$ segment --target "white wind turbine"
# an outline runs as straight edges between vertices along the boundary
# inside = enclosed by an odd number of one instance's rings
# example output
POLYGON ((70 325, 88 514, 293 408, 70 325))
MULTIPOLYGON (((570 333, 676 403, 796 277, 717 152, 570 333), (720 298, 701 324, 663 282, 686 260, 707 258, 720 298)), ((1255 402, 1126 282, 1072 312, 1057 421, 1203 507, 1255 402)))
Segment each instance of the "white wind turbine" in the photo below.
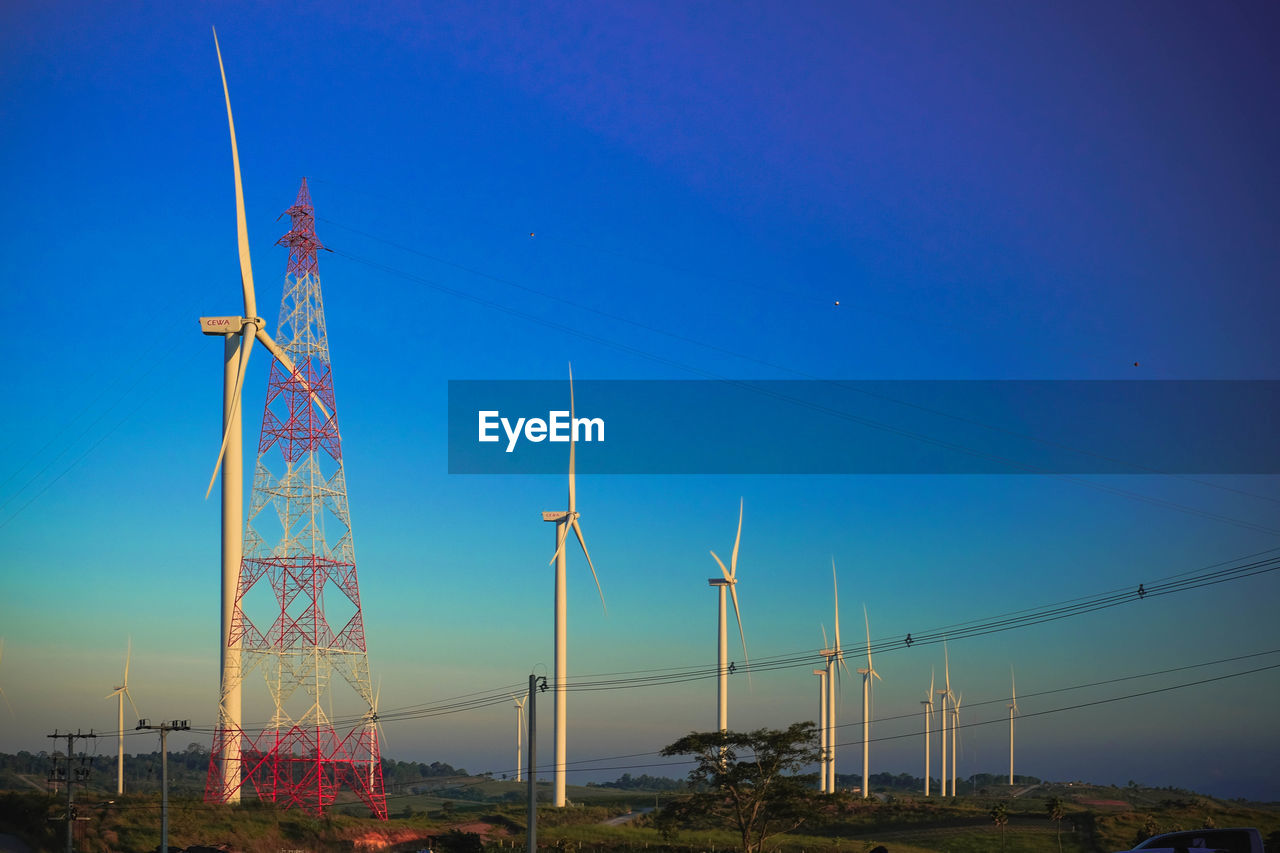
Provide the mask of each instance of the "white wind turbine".
POLYGON ((569 374, 571 406, 570 413, 570 447, 568 485, 568 511, 543 511, 543 521, 556 523, 556 550, 550 562, 555 564, 554 685, 554 744, 555 760, 554 783, 554 805, 562 808, 565 804, 565 782, 567 717, 566 708, 567 686, 567 637, 566 544, 569 528, 573 528, 596 583, 603 607, 607 610, 601 588, 578 521, 579 514, 576 510, 575 475, 575 456, 576 438, 573 423, 575 413, 571 364, 569 374))
POLYGON ((840 667, 848 672, 840 639, 838 587, 834 557, 832 561, 833 581, 833 595, 835 615, 834 634, 834 647, 827 647, 824 628, 824 647, 820 653, 826 660, 825 679, 827 707, 825 716, 826 750, 826 761, 824 779, 826 793, 836 793, 836 772, 835 768, 836 748, 836 736, 835 732, 837 715, 836 702, 840 667))
POLYGON ((1016 682, 1012 665, 1011 668, 1012 703, 1008 705, 1009 715, 1009 784, 1012 788, 1014 784, 1014 717, 1019 714, 1016 698, 1016 682))
POLYGON ((941 741, 940 760, 940 796, 946 797, 948 788, 947 765, 947 731, 948 727, 947 702, 952 696, 949 679, 949 654, 944 640, 945 683, 944 689, 935 691, 940 699, 941 707, 939 711, 940 715, 940 737, 941 741))
MULTIPOLYGON (((222 569, 220 646, 221 654, 221 677, 219 727, 233 733, 224 753, 223 780, 231 794, 227 802, 239 802, 240 775, 239 754, 241 719, 241 687, 240 646, 232 643, 232 621, 242 556, 243 498, 243 450, 240 403, 244 377, 254 340, 260 341, 292 376, 296 372, 292 361, 265 331, 263 319, 257 316, 238 151, 227 82, 215 28, 214 36, 227 111, 232 156, 236 206, 238 254, 242 281, 244 316, 200 317, 203 334, 224 337, 223 438, 206 498, 221 468, 221 563, 222 569)), ((327 419, 330 415, 313 391, 311 398, 327 419)), ((307 386, 301 375, 294 379, 307 386)))
POLYGON ((516 752, 515 781, 518 782, 522 781, 522 735, 524 727, 524 708, 527 701, 527 697, 522 699, 512 696, 516 711, 516 752))
POLYGON ((959 710, 962 700, 962 694, 957 694, 954 699, 952 710, 952 740, 951 763, 951 797, 955 797, 957 793, 956 759, 959 748, 959 710))
POLYGON ((131 637, 128 643, 122 683, 104 698, 109 699, 114 697, 118 699, 118 728, 117 785, 117 795, 123 794, 124 746, 124 723, 123 709, 124 699, 127 697, 137 716, 140 717, 140 713, 128 689, 128 675, 131 656, 131 637))
MULTIPOLYGON (((11 717, 15 716, 11 705, 6 695, 5 695, 2 687, 0 687, 0 698, 3 698, 8 709, 11 717)), ((0 636, 0 661, 3 657, 4 638, 0 636)))
MULTIPOLYGON (((380 675, 377 689, 372 698, 369 711, 364 714, 363 721, 369 730, 370 738, 370 760, 368 770, 368 781, 369 789, 372 790, 374 786, 375 759, 380 761, 383 753, 382 748, 386 741, 378 710, 379 706, 382 680, 380 675)), ((332 717, 332 708, 329 713, 332 717)))
POLYGON ((933 715, 934 674, 931 669, 931 683, 926 695, 926 699, 920 703, 926 706, 924 713, 925 735, 925 763, 924 796, 930 796, 931 774, 930 748, 931 734, 930 726, 933 715))
POLYGON ((865 669, 861 668, 856 671, 863 676, 863 775, 862 795, 864 799, 869 797, 869 765, 870 731, 871 683, 873 678, 880 679, 879 673, 875 671, 872 665, 870 636, 869 631, 869 620, 864 603, 864 621, 866 625, 867 653, 867 665, 865 669))
POLYGON ((726 588, 731 595, 744 652, 744 662, 747 662, 747 652, 736 590, 736 568, 742 527, 743 503, 741 498, 738 527, 728 569, 714 551, 709 551, 722 571, 722 577, 708 579, 709 585, 717 588, 719 604, 718 633, 718 701, 717 726, 719 731, 727 731, 728 684, 727 615, 726 588))
MULTIPOLYGON (((828 793, 826 768, 829 745, 828 740, 829 736, 827 714, 828 710, 827 695, 827 683, 828 669, 813 669, 813 674, 819 677, 819 732, 820 736, 819 781, 819 787, 820 793, 828 793)), ((824 649, 826 645, 825 636, 825 628, 823 628, 824 640, 824 649)))

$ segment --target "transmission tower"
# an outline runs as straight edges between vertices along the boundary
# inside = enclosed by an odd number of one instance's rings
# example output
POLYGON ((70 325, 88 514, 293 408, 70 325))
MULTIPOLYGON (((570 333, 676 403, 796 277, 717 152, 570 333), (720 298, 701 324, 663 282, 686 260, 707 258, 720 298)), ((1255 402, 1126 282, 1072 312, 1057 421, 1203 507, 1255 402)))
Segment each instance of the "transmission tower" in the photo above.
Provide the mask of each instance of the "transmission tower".
POLYGON ((305 177, 294 205, 287 210, 293 226, 279 242, 290 250, 276 339, 294 362, 295 372, 287 374, 278 360, 272 360, 228 647, 240 650, 240 672, 224 681, 223 694, 241 687, 245 703, 244 719, 268 719, 263 729, 241 727, 220 710, 205 793, 206 802, 238 801, 241 787, 250 786, 259 799, 321 815, 343 786, 357 794, 380 819, 387 817, 377 730, 376 702, 371 686, 318 265, 314 215, 305 177), (265 690, 251 694, 249 681, 265 681, 265 690), (330 414, 326 415, 312 399, 313 392, 330 414), (349 721, 342 729, 335 727, 336 718, 349 721))

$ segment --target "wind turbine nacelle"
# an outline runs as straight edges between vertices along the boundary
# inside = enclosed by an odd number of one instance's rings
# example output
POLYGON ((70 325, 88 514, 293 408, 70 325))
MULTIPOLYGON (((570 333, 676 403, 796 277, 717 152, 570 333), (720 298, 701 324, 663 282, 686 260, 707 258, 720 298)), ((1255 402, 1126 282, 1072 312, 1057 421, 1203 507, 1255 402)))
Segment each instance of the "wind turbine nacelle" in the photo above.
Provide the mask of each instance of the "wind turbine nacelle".
POLYGON ((206 335, 213 335, 224 336, 228 334, 239 333, 242 329, 245 322, 244 318, 237 316, 220 316, 216 317, 200 317, 201 332, 206 335))
POLYGON ((544 522, 558 522, 564 519, 569 515, 569 511, 542 511, 542 517, 544 522))

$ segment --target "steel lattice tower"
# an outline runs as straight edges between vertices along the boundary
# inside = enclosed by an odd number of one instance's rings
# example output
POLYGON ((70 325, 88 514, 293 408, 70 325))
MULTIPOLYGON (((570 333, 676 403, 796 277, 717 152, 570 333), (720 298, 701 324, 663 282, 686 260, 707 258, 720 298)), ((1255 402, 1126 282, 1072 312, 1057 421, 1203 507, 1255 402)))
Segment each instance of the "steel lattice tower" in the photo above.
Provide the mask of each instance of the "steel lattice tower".
POLYGON ((340 787, 347 787, 366 802, 377 817, 387 818, 377 727, 376 700, 371 687, 317 257, 320 248, 305 177, 294 205, 287 210, 293 226, 278 243, 290 249, 276 339, 294 362, 295 372, 287 375, 278 360, 272 360, 228 647, 240 650, 240 678, 229 679, 222 692, 243 687, 247 718, 268 719, 263 728, 235 726, 220 710, 205 793, 206 802, 237 800, 241 788, 249 784, 259 799, 320 814, 335 800, 340 787), (248 680, 256 671, 265 682, 266 701, 253 702, 248 680), (333 718, 356 719, 356 724, 339 732, 333 718), (331 415, 326 416, 310 398, 313 391, 331 415), (348 709, 335 710, 335 699, 348 709))

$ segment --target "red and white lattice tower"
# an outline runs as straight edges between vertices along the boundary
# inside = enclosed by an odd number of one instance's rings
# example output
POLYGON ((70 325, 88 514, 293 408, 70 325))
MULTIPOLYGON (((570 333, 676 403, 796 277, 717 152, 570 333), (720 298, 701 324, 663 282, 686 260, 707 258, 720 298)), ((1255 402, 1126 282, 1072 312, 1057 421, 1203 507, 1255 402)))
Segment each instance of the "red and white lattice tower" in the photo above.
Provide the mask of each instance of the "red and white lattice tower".
POLYGON ((304 177, 295 205, 288 209, 293 227, 279 242, 290 249, 276 340, 294 361, 295 373, 287 374, 277 359, 272 361, 228 646, 241 659, 239 678, 225 678, 220 709, 228 707, 227 694, 239 687, 244 697, 244 718, 267 721, 242 726, 222 709, 215 735, 205 797, 210 802, 237 801, 242 788, 251 788, 259 799, 319 814, 336 799, 340 787, 350 789, 380 817, 387 818, 377 727, 376 700, 371 687, 317 257, 314 214, 304 177), (310 398, 312 390, 332 415, 326 416, 310 398), (254 695, 249 687, 261 678, 266 689, 254 695), (334 721, 348 721, 341 730, 334 721))

